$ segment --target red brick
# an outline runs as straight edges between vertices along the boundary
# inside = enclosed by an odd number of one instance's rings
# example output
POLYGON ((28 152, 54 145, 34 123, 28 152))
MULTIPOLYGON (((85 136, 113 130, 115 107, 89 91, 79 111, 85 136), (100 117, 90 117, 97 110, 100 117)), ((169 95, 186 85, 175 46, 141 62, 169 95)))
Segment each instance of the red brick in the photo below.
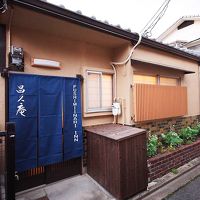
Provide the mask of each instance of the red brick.
POLYGON ((200 139, 192 144, 186 145, 181 146, 180 148, 175 151, 162 154, 148 160, 148 164, 150 164, 149 171, 149 176, 150 180, 152 180, 161 176, 162 176, 167 173, 173 168, 177 168, 188 162, 197 157, 200 156, 200 139))

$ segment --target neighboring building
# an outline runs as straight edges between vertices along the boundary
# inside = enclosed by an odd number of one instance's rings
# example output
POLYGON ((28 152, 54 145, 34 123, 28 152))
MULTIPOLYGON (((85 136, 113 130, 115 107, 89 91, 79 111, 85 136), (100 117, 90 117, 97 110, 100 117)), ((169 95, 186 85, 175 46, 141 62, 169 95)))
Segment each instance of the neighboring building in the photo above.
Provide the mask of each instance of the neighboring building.
MULTIPOLYGON (((9 64, 8 55, 10 52, 10 46, 22 47, 24 51, 24 72, 19 73, 24 74, 63 77, 76 77, 82 75, 83 79, 83 83, 81 88, 82 96, 81 100, 82 106, 82 112, 78 113, 83 123, 83 127, 88 126, 111 123, 114 121, 121 124, 146 128, 148 130, 158 133, 167 131, 171 125, 175 125, 179 128, 188 124, 193 124, 198 120, 200 112, 200 108, 199 65, 200 57, 192 54, 146 38, 142 38, 141 42, 134 52, 130 60, 124 65, 116 65, 116 82, 115 79, 115 70, 111 67, 111 62, 116 61, 121 61, 127 58, 132 48, 138 42, 138 35, 134 33, 98 21, 42 1, 32 0, 12 0, 7 11, 1 15, 0 22, 0 30, 1 38, 0 42, 1 60, 0 67, 5 70, 9 64), (62 65, 56 69, 45 67, 40 63, 36 68, 33 62, 33 58, 57 61, 62 65), (117 100, 121 105, 121 115, 114 118, 112 114, 112 103, 115 96, 117 100)), ((9 120, 8 114, 10 114, 6 94, 15 91, 10 85, 9 91, 6 82, 4 78, 0 78, 0 88, 1 92, 0 101, 0 130, 4 129, 5 121, 9 120)), ((50 122, 48 126, 59 123, 55 120, 50 122)), ((62 127, 63 120, 58 121, 62 127)), ((48 86, 52 89, 54 85, 48 86)), ((64 114, 60 112, 60 117, 64 114)))
POLYGON ((157 38, 157 41, 162 42, 166 44, 171 45, 177 47, 185 47, 189 49, 196 50, 200 49, 199 44, 199 40, 200 34, 199 36, 200 24, 200 16, 184 16, 177 21, 165 31, 157 38))
POLYGON ((190 49, 194 51, 200 52, 200 38, 198 38, 196 39, 191 41, 186 43, 186 44, 183 45, 183 47, 186 47, 184 48, 190 49))

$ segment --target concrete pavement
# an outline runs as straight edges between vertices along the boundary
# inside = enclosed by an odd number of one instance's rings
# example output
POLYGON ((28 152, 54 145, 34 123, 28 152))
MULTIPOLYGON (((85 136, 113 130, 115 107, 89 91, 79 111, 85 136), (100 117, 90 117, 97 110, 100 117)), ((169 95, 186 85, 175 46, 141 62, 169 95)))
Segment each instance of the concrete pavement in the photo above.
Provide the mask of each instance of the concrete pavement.
MULTIPOLYGON (((89 176, 86 174, 81 176, 77 176, 54 183, 48 185, 44 185, 40 187, 27 191, 21 192, 16 195, 16 200, 112 200, 116 199, 97 183, 89 176)), ((163 199, 185 185, 196 177, 200 175, 200 158, 198 158, 177 169, 179 174, 170 173, 166 175, 159 179, 155 180, 148 185, 148 190, 141 193, 129 199, 132 200, 161 200, 163 199)), ((180 200, 189 200, 183 198, 180 200)), ((196 183, 200 184, 200 180, 196 183)), ((200 198, 194 200, 200 200, 200 198)), ((168 199, 171 200, 176 200, 174 199, 168 199)))
POLYGON ((192 181, 171 195, 167 198, 164 199, 168 200, 199 200, 200 198, 200 188, 199 190, 200 184, 200 176, 196 178, 192 181))
MULTIPOLYGON (((200 174, 200 166, 197 167, 189 172, 184 174, 171 182, 165 185, 151 194, 150 194, 143 198, 140 199, 142 200, 162 200, 166 198, 169 195, 173 193, 179 189, 180 188, 184 186, 200 174)), ((200 200, 200 198, 196 199, 194 200, 200 200)), ((183 197, 181 200, 185 200, 183 197)))
POLYGON ((49 200, 113 200, 114 198, 91 178, 87 175, 83 175, 81 176, 76 176, 72 178, 63 180, 52 184, 47 185, 32 191, 30 191, 23 193, 18 193, 17 196, 16 200, 39 200, 45 198, 43 197, 48 197, 49 200))

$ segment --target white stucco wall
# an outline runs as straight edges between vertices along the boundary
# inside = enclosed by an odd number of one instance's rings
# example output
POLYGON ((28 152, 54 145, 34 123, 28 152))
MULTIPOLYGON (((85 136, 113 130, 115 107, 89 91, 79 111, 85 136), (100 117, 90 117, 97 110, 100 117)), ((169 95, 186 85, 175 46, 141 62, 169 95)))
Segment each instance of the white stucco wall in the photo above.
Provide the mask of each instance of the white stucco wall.
POLYGON ((173 31, 166 37, 162 40, 162 42, 167 43, 171 43, 175 41, 180 40, 188 42, 196 39, 200 37, 200 20, 198 20, 194 22, 195 23, 191 25, 184 28, 177 30, 179 29, 176 29, 173 31))

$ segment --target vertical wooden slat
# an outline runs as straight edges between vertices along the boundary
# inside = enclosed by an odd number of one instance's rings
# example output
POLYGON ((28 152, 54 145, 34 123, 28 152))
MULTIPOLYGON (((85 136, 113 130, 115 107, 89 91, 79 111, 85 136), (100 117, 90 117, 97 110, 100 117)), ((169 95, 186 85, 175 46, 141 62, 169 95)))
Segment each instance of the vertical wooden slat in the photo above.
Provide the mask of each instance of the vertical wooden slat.
POLYGON ((159 85, 141 84, 135 84, 134 87, 134 103, 135 121, 137 122, 150 120, 167 118, 171 117, 182 116, 187 114, 187 89, 186 87, 176 86, 163 86, 159 85))
POLYGON ((19 181, 16 181, 16 192, 20 191, 34 187, 44 184, 52 183, 53 182, 67 178, 71 176, 77 175, 82 173, 81 169, 82 171, 81 157, 79 158, 75 158, 64 162, 46 166, 43 166, 28 170, 24 172, 18 173, 19 177, 19 181))
POLYGON ((148 180, 147 175, 146 136, 146 132, 142 129, 135 129, 131 127, 118 125, 114 124, 107 124, 105 125, 99 125, 91 127, 86 127, 85 130, 87 133, 87 173, 114 196, 118 199, 126 199, 139 192, 146 190, 148 180), (129 136, 125 135, 129 132, 129 136), (118 138, 119 134, 122 137, 118 138))

